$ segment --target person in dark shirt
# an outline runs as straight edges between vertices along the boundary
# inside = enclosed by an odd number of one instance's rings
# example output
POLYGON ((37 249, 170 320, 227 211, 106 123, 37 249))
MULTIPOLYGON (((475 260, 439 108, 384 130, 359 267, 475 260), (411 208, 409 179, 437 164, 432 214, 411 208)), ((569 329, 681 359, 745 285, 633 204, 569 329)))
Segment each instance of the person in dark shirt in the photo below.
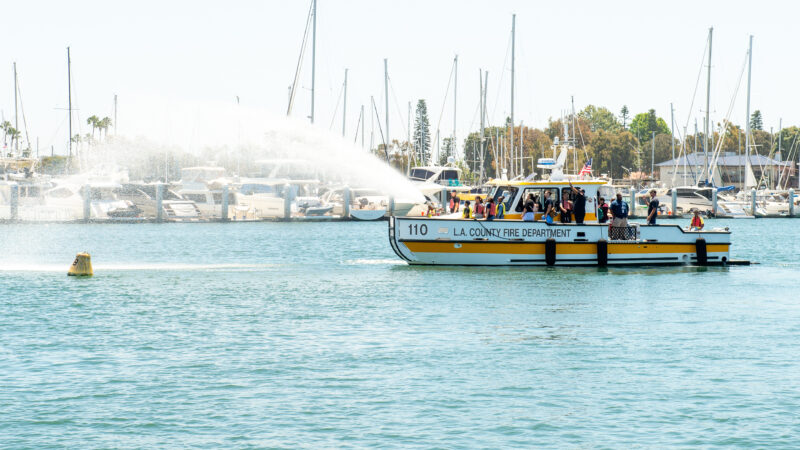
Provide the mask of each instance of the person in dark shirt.
POLYGON ((610 208, 613 217, 612 226, 615 227, 627 227, 628 225, 627 221, 629 209, 628 203, 623 200, 622 195, 619 191, 616 195, 616 199, 611 203, 610 208))
POLYGON ((573 213, 577 224, 583 224, 585 215, 585 207, 586 203, 585 190, 575 188, 570 181, 570 186, 572 190, 573 196, 573 213))
POLYGON ((598 208, 597 213, 598 223, 605 223, 608 221, 609 205, 605 201, 604 197, 600 197, 598 203, 598 208))
POLYGON ((647 225, 656 225, 656 221, 658 213, 659 202, 656 198, 656 190, 652 189, 649 193, 650 196, 648 204, 648 208, 647 225))
POLYGON ((546 223, 551 224, 553 223, 553 217, 555 216, 554 212, 556 209, 556 207, 551 199, 551 193, 549 190, 544 192, 544 197, 543 206, 544 216, 546 223))
POLYGON ((534 221, 535 215, 535 205, 534 198, 533 194, 529 194, 527 199, 525 201, 523 206, 523 210, 522 221, 534 221))
POLYGON ((559 206, 560 214, 560 218, 562 223, 571 223, 571 218, 573 206, 572 202, 568 199, 566 195, 564 195, 561 203, 559 206))

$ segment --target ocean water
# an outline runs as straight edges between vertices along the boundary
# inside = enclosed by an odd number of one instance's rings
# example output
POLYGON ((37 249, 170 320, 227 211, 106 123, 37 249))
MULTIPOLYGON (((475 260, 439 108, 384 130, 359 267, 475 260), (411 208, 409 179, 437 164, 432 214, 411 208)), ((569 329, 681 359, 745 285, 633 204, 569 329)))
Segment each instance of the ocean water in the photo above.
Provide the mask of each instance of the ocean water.
POLYGON ((0 448, 273 447, 438 447, 442 448, 727 446, 768 448, 800 446, 800 220, 763 219, 746 221, 708 220, 708 226, 730 226, 734 232, 733 257, 759 262, 751 267, 705 268, 487 268, 409 267, 398 260, 388 245, 386 223, 290 223, 86 225, 0 225, 0 448), (65 276, 76 251, 91 252, 96 276, 87 280, 65 276))

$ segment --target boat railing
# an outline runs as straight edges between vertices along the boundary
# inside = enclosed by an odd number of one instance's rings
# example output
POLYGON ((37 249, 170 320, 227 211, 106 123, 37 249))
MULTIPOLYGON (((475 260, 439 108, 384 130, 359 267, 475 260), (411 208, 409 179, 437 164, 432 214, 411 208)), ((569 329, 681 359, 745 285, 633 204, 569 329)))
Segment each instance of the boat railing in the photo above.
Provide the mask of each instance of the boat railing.
POLYGON ((611 226, 609 229, 609 240, 616 241, 630 241, 638 239, 638 230, 636 226, 611 226))

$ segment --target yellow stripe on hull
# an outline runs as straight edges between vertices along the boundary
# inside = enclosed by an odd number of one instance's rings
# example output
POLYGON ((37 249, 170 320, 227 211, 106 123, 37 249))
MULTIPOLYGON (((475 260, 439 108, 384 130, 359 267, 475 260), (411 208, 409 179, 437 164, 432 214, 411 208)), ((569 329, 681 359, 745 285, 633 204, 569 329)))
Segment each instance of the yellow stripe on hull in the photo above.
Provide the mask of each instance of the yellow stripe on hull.
MULTIPOLYGON (((433 241, 429 242, 402 242, 412 253, 461 253, 484 254, 501 254, 532 255, 545 253, 545 244, 521 242, 510 243, 480 242, 457 243, 445 241, 433 241)), ((695 253, 697 247, 693 244, 683 244, 608 243, 608 254, 688 254, 695 253)), ((556 254, 571 255, 596 255, 596 243, 558 243, 556 247, 556 254)), ((728 253, 730 244, 708 244, 707 253, 728 253)))

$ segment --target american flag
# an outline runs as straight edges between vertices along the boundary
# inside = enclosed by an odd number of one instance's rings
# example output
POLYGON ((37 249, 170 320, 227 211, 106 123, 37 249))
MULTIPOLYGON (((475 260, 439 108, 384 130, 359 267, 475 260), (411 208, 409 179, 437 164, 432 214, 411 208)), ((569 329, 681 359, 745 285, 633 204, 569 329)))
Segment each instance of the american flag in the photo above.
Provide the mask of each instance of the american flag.
POLYGON ((592 168, 591 166, 592 162, 592 158, 590 158, 585 164, 579 173, 579 176, 588 175, 586 174, 591 175, 592 173, 592 168))

